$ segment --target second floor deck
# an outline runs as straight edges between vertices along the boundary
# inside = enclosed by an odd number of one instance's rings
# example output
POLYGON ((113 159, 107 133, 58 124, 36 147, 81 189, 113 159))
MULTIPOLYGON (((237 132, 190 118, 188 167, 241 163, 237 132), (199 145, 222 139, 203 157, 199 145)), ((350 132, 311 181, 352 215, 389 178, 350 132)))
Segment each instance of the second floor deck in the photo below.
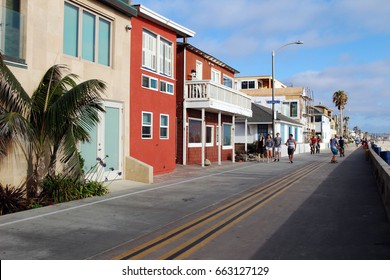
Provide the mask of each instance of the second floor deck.
POLYGON ((193 81, 186 81, 184 97, 185 106, 188 108, 205 109, 208 111, 222 112, 234 115, 238 115, 246 117, 252 117, 251 102, 251 98, 247 95, 238 91, 220 84, 207 80, 199 80, 193 81))

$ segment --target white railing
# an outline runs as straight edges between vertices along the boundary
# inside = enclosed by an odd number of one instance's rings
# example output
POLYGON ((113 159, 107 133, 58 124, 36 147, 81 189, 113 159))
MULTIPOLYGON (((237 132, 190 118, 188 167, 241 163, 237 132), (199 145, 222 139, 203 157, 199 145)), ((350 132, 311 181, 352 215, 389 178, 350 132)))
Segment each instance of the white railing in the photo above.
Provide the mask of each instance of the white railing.
POLYGON ((238 91, 220 84, 215 83, 211 81, 205 80, 199 81, 186 81, 186 91, 184 97, 186 101, 199 101, 210 100, 219 101, 237 106, 242 108, 246 110, 251 110, 251 98, 247 95, 238 91))

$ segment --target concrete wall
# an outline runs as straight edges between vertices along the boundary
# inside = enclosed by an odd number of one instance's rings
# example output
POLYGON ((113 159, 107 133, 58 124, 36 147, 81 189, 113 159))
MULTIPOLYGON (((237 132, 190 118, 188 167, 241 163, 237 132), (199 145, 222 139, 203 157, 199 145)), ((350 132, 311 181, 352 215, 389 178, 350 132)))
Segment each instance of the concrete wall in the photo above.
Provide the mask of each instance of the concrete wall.
POLYGON ((370 161, 372 166, 374 175, 376 180, 380 196, 381 196, 389 221, 390 219, 390 169, 388 164, 369 146, 369 150, 366 151, 367 157, 370 161))

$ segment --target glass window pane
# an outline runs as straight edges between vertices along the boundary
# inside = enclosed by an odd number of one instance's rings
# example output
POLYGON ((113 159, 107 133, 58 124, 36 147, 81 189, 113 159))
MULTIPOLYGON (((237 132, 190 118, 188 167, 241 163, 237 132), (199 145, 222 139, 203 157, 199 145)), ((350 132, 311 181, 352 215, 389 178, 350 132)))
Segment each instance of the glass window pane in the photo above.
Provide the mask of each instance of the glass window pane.
POLYGON ((95 54, 95 16, 92 14, 87 12, 83 12, 83 16, 82 41, 82 58, 92 62, 96 60, 94 60, 95 54))
POLYGON ((224 124, 223 129, 223 145, 226 146, 231 146, 231 129, 232 125, 228 124, 224 124))
POLYGON ((161 118, 161 126, 168 126, 168 116, 162 115, 161 118))
POLYGON ((143 113, 143 124, 146 125, 151 125, 151 114, 147 113, 143 113))
POLYGON ((199 120, 190 119, 189 122, 189 143, 201 143, 201 121, 199 120))
POLYGON ((98 53, 98 63, 101 64, 109 66, 110 64, 110 23, 107 21, 103 19, 99 19, 99 32, 98 53))
POLYGON ((64 23, 63 46, 63 50, 65 54, 71 55, 77 57, 78 55, 78 27, 79 23, 78 21, 79 15, 78 8, 65 2, 64 13, 64 23))

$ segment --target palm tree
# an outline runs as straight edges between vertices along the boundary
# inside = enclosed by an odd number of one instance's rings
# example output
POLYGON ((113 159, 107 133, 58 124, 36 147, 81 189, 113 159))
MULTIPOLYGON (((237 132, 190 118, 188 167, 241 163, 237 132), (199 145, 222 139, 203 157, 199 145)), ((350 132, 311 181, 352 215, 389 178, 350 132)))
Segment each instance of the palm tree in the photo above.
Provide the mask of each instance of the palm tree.
POLYGON ((104 112, 101 95, 106 87, 105 83, 99 80, 90 80, 77 84, 75 80, 79 77, 74 74, 65 74, 69 69, 63 65, 54 65, 45 73, 37 88, 30 97, 25 91, 12 73, 4 63, 2 57, 0 59, 0 156, 6 156, 11 145, 16 144, 24 152, 28 165, 26 184, 28 196, 33 197, 37 193, 39 184, 46 175, 55 175, 57 163, 61 163, 62 171, 71 176, 78 176, 81 171, 77 146, 77 142, 90 141, 89 130, 99 122, 99 112, 104 112))
POLYGON ((342 125, 343 119, 343 111, 348 100, 348 97, 346 93, 342 90, 337 90, 339 91, 334 92, 333 97, 333 102, 340 112, 340 135, 343 135, 343 123, 342 125))

